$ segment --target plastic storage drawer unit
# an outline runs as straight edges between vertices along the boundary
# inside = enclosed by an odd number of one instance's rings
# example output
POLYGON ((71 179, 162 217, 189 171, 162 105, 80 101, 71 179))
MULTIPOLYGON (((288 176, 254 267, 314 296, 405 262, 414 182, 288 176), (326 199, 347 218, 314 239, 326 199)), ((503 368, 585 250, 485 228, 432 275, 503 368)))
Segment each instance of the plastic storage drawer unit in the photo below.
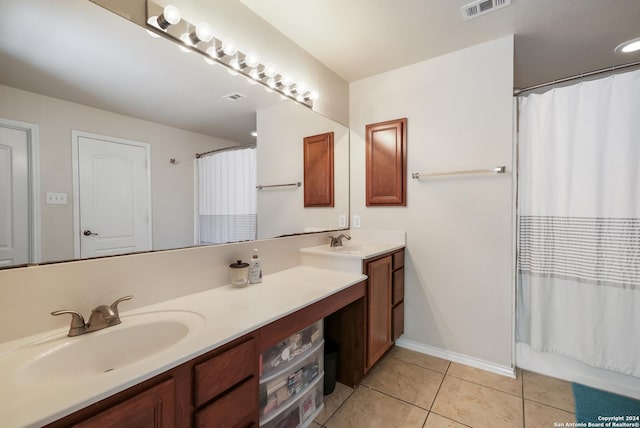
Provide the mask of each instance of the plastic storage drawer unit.
POLYGON ((279 372, 282 365, 288 363, 304 358, 314 346, 323 340, 323 320, 319 321, 305 328, 281 342, 273 346, 261 354, 260 359, 260 366, 261 372, 260 374, 263 378, 268 377, 274 373, 279 372))
POLYGON ((323 365, 324 361, 324 342, 322 341, 313 347, 305 358, 301 359, 297 359, 282 365, 282 369, 267 377, 263 377, 260 381, 260 412, 262 420, 267 420, 280 409, 287 406, 301 394, 304 394, 313 382, 324 373, 323 365))
POLYGON ((303 394, 298 398, 289 406, 277 412, 272 418, 261 423, 261 427, 268 428, 283 428, 308 427, 323 408, 323 375, 321 375, 310 384, 309 391, 303 394))

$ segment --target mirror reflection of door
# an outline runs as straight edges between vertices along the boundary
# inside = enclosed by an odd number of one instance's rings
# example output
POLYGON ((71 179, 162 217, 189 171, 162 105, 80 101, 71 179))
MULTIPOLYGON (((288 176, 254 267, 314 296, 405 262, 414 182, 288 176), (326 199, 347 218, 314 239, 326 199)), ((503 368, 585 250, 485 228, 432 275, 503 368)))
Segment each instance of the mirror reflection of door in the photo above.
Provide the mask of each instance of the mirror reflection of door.
POLYGON ((76 257, 85 258, 152 250, 151 227, 151 210, 149 158, 150 148, 149 144, 73 131, 74 161, 77 173, 74 178, 75 245, 76 257))
POLYGON ((35 148, 36 144, 34 134, 37 127, 33 125, 4 119, 0 119, 0 267, 25 264, 36 262, 36 254, 39 250, 38 246, 34 207, 31 206, 35 197, 36 190, 33 186, 36 181, 33 169, 36 164, 32 159, 36 152, 35 148))

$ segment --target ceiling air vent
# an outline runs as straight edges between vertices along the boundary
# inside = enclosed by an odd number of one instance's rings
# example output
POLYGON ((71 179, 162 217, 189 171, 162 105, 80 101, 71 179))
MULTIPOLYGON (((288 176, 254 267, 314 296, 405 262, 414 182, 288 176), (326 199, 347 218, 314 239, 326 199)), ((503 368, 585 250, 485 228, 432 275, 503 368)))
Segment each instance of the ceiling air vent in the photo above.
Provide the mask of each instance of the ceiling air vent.
POLYGON ((220 97, 224 100, 231 103, 239 101, 243 99, 247 98, 247 96, 243 94, 236 92, 237 93, 233 93, 220 97))
POLYGON ((511 5, 511 0, 476 0, 462 7, 462 14, 464 20, 468 20, 474 18, 510 5, 511 5))

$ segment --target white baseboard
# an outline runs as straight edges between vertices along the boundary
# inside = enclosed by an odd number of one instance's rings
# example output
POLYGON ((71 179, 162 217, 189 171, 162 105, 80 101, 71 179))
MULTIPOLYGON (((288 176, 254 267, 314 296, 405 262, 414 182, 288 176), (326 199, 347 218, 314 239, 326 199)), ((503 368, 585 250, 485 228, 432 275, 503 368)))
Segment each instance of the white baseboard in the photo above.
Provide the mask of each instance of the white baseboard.
POLYGON ((536 352, 526 344, 516 342, 516 363, 517 367, 530 371, 576 383, 638 399, 640 399, 640 378, 591 366, 576 360, 556 354, 536 352))
POLYGON ((500 365, 481 359, 435 347, 401 337, 396 342, 397 346, 409 349, 418 352, 451 361, 508 377, 515 378, 515 371, 514 367, 500 365))

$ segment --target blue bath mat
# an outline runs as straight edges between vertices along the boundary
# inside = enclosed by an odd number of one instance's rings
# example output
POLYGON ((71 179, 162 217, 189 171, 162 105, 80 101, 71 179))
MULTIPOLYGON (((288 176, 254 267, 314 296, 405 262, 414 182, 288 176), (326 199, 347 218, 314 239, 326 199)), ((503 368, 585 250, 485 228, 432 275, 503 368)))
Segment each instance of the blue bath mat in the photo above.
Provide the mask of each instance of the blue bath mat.
POLYGON ((576 422, 589 423, 599 424, 589 426, 620 427, 640 427, 640 401, 627 397, 592 388, 579 384, 573 383, 572 386, 575 400, 576 412, 576 422), (608 421, 612 423, 607 425, 608 421))

